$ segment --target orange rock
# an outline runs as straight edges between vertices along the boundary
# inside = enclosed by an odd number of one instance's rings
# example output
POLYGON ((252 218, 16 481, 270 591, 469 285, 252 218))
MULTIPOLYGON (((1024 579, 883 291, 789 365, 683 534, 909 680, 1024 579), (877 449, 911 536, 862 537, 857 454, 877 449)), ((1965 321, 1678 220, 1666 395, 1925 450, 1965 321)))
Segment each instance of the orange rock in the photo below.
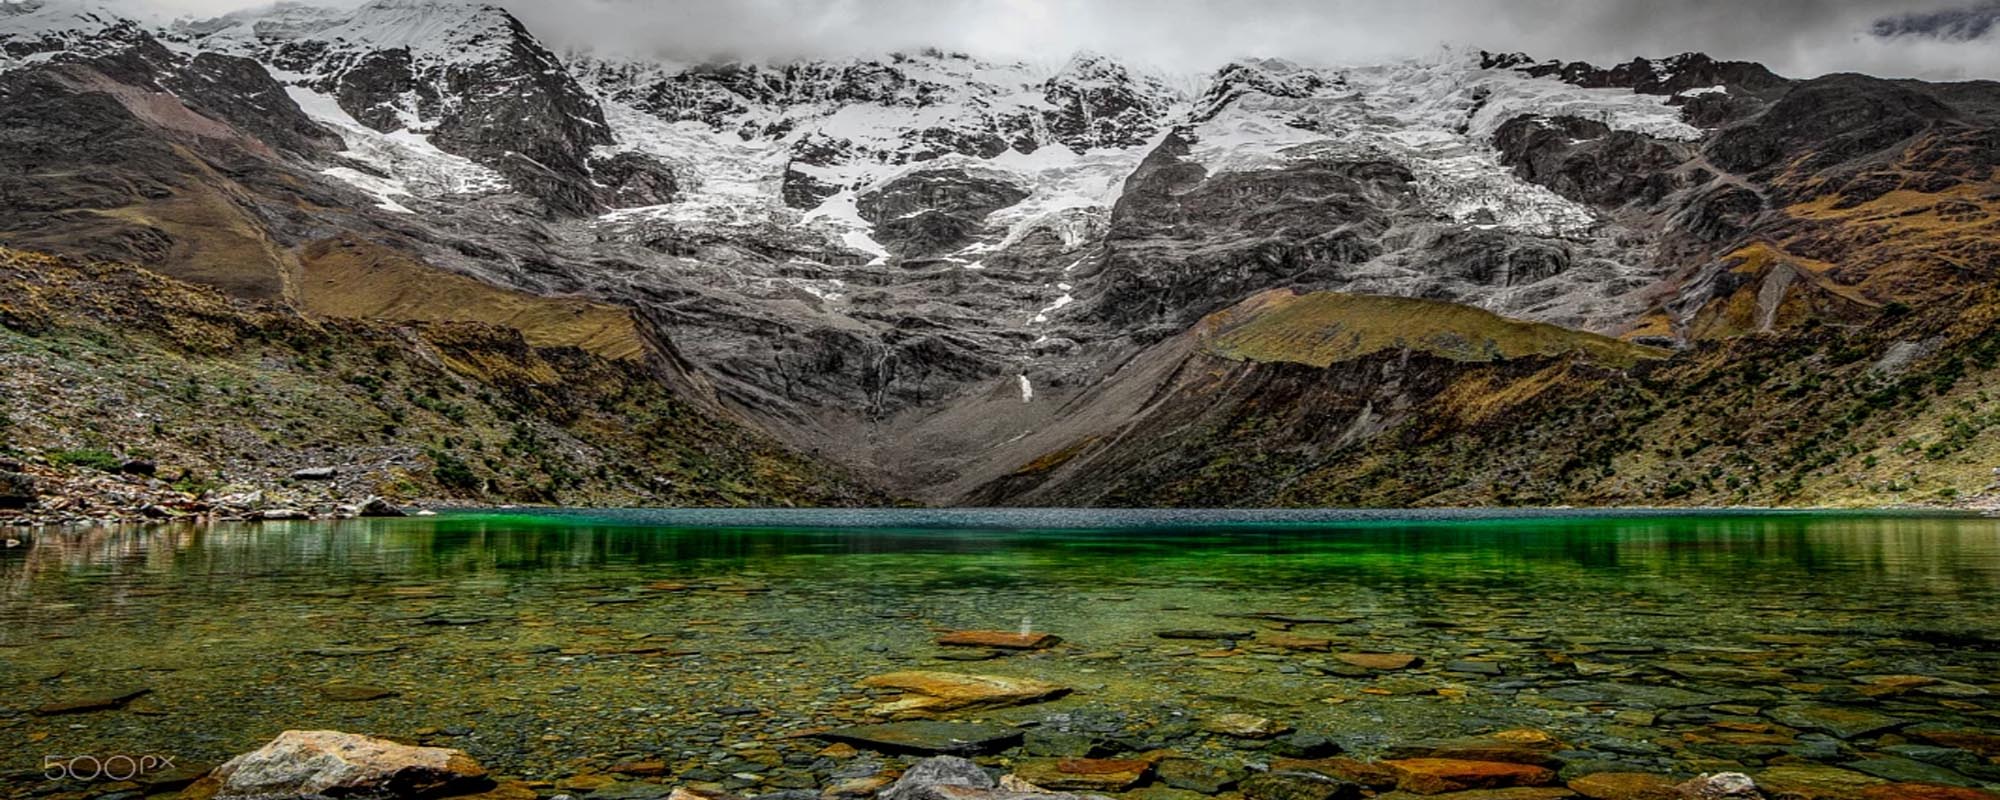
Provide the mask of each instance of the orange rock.
POLYGON ((644 760, 621 763, 610 767, 608 771, 619 774, 644 777, 653 777, 665 775, 669 769, 663 760, 644 760))
POLYGON ((935 643, 942 646, 975 647, 1016 650, 1036 650, 1049 648, 1060 642, 1060 638, 1046 633, 1024 633, 984 630, 969 630, 949 633, 938 638, 935 643))
POLYGON ((1380 762, 1396 774, 1398 789, 1418 794, 1437 794, 1456 791, 1524 786, 1543 786, 1555 781, 1556 773, 1550 769, 1526 764, 1449 759, 1417 758, 1380 762))
POLYGON ((1982 789, 1954 787, 1934 784, 1910 783, 1898 783, 1869 787, 1863 790, 1861 796, 1865 800, 2000 800, 2000 793, 1982 789))
POLYGON ((1389 671, 1406 669, 1421 665, 1423 661, 1420 657, 1406 654, 1364 653, 1343 653, 1334 656, 1339 660, 1350 665, 1375 670, 1389 671))
POLYGON ((1259 639, 1259 643, 1281 649, 1295 651, 1308 651, 1325 652, 1331 650, 1331 641, 1327 639, 1314 638, 1275 633, 1267 633, 1259 639))
POLYGON ((1667 777, 1644 773, 1606 772, 1582 776, 1568 782, 1568 787, 1584 797, 1594 800, 1681 800, 1682 796, 1675 781, 1667 777))

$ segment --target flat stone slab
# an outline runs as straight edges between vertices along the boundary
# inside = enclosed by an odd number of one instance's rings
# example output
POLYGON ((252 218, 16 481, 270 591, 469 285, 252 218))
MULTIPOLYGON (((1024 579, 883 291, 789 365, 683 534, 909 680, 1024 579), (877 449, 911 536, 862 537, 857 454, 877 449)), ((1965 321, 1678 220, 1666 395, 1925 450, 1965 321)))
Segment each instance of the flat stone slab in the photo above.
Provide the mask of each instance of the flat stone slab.
POLYGON ((1063 758, 1059 759, 1034 759, 1021 762, 1014 768, 1014 775, 1038 787, 1047 789, 1091 791, 1123 791, 1144 779, 1153 766, 1150 761, 1125 759, 1063 758))
POLYGON ((1230 629, 1171 629, 1156 631, 1155 637, 1172 640, 1240 640, 1249 639, 1254 635, 1254 631, 1230 629))
POLYGON ((1677 782, 1669 777, 1647 773, 1623 772, 1603 772, 1582 776, 1568 781, 1568 788, 1580 795, 1591 800, 1685 800, 1685 796, 1679 791, 1677 782))
POLYGON ((905 696, 870 709, 870 714, 895 719, 909 719, 955 711, 979 710, 1022 705, 1061 697, 1070 691, 1068 687, 1027 678, 932 671, 903 671, 867 677, 861 681, 863 686, 903 690, 905 696))
POLYGON ((1350 665, 1367 669, 1382 671, 1391 671, 1407 669, 1419 666, 1423 663, 1423 658, 1408 654, 1372 653, 1342 653, 1334 655, 1337 660, 1350 665))
POLYGON ((1882 779, 1860 773, 1834 767, 1818 765, 1789 765, 1769 768, 1753 776, 1758 787, 1768 795, 1780 795, 1791 793, 1805 797, 1839 799, 1853 798, 1857 800, 1871 787, 1890 783, 1882 779))
POLYGON ((1907 725, 1907 721, 1867 710, 1835 706, 1791 705, 1770 709, 1766 713, 1771 719, 1790 727, 1827 733, 1847 740, 1891 730, 1907 725))
POLYGON ((1259 739, 1276 737, 1292 731, 1290 725, 1270 719, 1249 714, 1237 713, 1224 713, 1202 721, 1201 726, 1203 730, 1222 735, 1239 738, 1259 739))
POLYGON ((984 630, 970 630, 953 632, 940 637, 935 642, 941 646, 1017 650, 1039 650, 1051 647, 1061 642, 1059 637, 1045 633, 1025 633, 984 630))
POLYGON ((399 692, 381 687, 355 684, 330 684, 319 687, 319 694, 327 700, 339 702, 364 702, 390 698, 398 696, 399 692))
POLYGON ((875 725, 854 726, 827 731, 816 735, 819 739, 848 744, 890 754, 969 755, 997 752, 1020 743, 1024 734, 1018 729, 978 724, 919 720, 875 725))
POLYGON ((1316 652, 1327 652, 1331 650, 1331 639, 1297 636, 1288 634, 1266 633, 1256 641, 1261 644, 1289 651, 1316 652))
POLYGON ((130 688, 114 690, 103 694, 42 705, 32 710, 34 714, 40 716, 50 716, 85 713, 121 709, 135 699, 151 693, 150 688, 130 688))

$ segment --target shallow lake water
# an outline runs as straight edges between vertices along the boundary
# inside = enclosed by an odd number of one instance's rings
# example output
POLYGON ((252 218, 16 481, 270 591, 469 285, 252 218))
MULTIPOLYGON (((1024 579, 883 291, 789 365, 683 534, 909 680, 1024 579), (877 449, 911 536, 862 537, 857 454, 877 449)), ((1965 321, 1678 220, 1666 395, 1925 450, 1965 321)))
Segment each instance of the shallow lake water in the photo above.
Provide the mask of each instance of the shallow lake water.
POLYGON ((821 788, 840 777, 805 733, 865 721, 886 692, 857 685, 866 676, 912 668, 1040 679, 1074 690, 1058 700, 947 716, 1110 741, 1111 752, 1161 746, 1253 763, 1275 757, 1271 744, 1201 734, 1201 721, 1235 711, 1278 720, 1367 757, 1412 742, 1519 728, 1542 730, 1566 743, 1565 760, 1674 775, 1802 762, 1909 771, 1973 786, 2000 779, 1990 748, 2000 732, 2000 520, 1966 516, 1821 513, 1707 514, 1263 514, 1159 512, 630 512, 456 513, 413 519, 18 532, 0 555, 0 743, 0 795, 82 791, 104 784, 44 779, 46 755, 166 755, 182 768, 212 764, 292 729, 337 729, 464 749, 497 772, 554 789, 622 762, 657 759, 667 768, 645 782, 708 779, 745 792, 821 788), (938 646, 941 633, 966 629, 1054 633, 1061 645, 1021 654, 938 646), (1417 656, 1401 670, 1358 665, 1342 657, 1368 653, 1417 656), (105 710, 51 713, 105 699, 105 710))

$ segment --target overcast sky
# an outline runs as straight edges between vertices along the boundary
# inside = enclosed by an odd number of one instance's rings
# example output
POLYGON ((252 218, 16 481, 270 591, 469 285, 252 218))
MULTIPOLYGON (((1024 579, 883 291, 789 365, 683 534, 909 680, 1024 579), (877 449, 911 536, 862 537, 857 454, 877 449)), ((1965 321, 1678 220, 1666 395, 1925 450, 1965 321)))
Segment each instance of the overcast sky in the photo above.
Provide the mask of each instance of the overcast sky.
MULTIPOLYGON (((1757 60, 1790 77, 1856 70, 1887 76, 2000 78, 2000 31, 1967 41, 1916 33, 1886 38, 1870 34, 1877 20, 1952 10, 1989 18, 2000 15, 2000 0, 1935 0, 1926 3, 1855 0, 499 0, 555 46, 585 44, 646 50, 685 59, 722 55, 762 58, 869 54, 927 46, 1004 58, 1051 59, 1085 48, 1170 68, 1201 71, 1244 55, 1284 57, 1323 63, 1353 63, 1417 54, 1452 44, 1603 63, 1700 49, 1718 57, 1757 60)), ((130 0, 177 12, 214 13, 263 3, 240 0, 130 0)))

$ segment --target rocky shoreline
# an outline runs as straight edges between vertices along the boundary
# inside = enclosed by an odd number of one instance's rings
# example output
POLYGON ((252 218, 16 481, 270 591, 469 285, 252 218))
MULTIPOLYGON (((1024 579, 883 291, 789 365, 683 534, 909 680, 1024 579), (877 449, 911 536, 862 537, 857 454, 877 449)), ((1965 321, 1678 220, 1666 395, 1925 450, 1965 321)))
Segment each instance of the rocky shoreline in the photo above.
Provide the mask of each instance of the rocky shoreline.
MULTIPOLYGON (((117 457, 95 467, 66 466, 31 450, 24 455, 0 455, 0 528, 28 528, 176 522, 232 522, 332 520, 433 515, 433 508, 476 506, 462 501, 396 501, 370 492, 370 481, 340 467, 311 465, 214 486, 189 474, 165 475, 153 461, 117 457)), ((1896 508, 1917 511, 1961 511, 2000 515, 2000 494, 1963 497, 1949 504, 1913 504, 1896 508)), ((1710 507, 1689 507, 1693 510, 1726 510, 1710 507)), ((1767 511, 1772 509, 1745 507, 1739 510, 1767 511)))
POLYGON ((322 520, 423 515, 435 512, 407 509, 403 505, 368 492, 362 481, 347 480, 339 467, 309 466, 256 481, 211 485, 188 474, 167 475, 153 462, 140 459, 112 458, 94 467, 65 466, 39 454, 23 456, 0 456, 0 527, 26 528, 145 523, 322 520))

